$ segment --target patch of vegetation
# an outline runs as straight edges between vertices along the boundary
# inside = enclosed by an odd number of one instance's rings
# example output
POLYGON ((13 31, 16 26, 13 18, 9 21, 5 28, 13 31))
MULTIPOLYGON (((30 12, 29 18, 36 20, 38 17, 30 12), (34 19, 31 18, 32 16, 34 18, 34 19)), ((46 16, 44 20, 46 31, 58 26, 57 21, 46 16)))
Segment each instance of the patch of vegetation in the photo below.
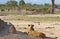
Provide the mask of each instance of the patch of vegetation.
POLYGON ((48 21, 53 21, 51 22, 56 21, 60 22, 58 21, 60 21, 60 17, 33 17, 21 16, 16 16, 18 17, 13 17, 5 18, 3 19, 8 21, 9 20, 13 21, 11 20, 23 21, 45 21, 43 22, 48 21))
MULTIPOLYGON (((8 10, 9 11, 9 10, 16 10, 19 11, 19 14, 20 12, 24 12, 22 10, 25 10, 26 13, 22 13, 22 14, 29 14, 29 15, 32 15, 32 14, 50 14, 49 9, 51 7, 51 4, 48 3, 46 3, 44 5, 32 4, 31 3, 25 3, 25 1, 24 0, 20 0, 19 3, 15 1, 9 1, 6 4, 0 4, 0 10, 8 10)), ((55 5, 55 7, 60 9, 60 5, 55 5)), ((10 12, 6 12, 6 14, 10 12)), ((15 14, 15 13, 13 15, 15 14)), ((15 12, 15 11, 14 11, 15 12)), ((2 12, 1 12, 2 13, 2 12)), ((12 13, 11 13, 12 14, 12 13)))
MULTIPOLYGON (((5 10, 14 10, 19 9, 23 12, 23 11, 21 10, 25 10, 26 13, 25 14, 45 14, 49 13, 48 9, 50 6, 50 5, 46 3, 47 4, 41 5, 34 4, 26 3, 25 4, 24 0, 20 0, 19 3, 19 4, 15 1, 9 1, 5 4, 0 4, 0 10, 4 9, 5 10), (26 10, 27 10, 27 11, 26 12, 26 10), (29 11, 29 12, 28 13, 28 11, 29 11), (31 12, 32 13, 30 13, 30 12, 31 12)), ((8 11, 6 14, 9 13, 8 11)), ((23 13, 21 13, 23 14, 25 13, 23 13)), ((12 13, 11 12, 11 14, 12 14, 12 13)))

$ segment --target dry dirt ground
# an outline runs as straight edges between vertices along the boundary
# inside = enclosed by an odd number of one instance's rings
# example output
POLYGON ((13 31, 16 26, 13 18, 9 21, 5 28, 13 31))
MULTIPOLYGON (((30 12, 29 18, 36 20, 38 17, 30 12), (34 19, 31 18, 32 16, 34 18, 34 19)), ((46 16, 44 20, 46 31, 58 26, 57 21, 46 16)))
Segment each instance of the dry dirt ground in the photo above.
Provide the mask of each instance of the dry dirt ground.
POLYGON ((58 39, 60 39, 60 22, 40 22, 40 26, 38 22, 29 22, 25 21, 27 22, 23 21, 9 21, 13 24, 14 24, 18 32, 19 31, 26 32, 28 27, 27 25, 30 24, 34 24, 35 25, 34 28, 36 31, 45 33, 47 37, 58 37, 58 39))
MULTIPOLYGON (((10 20, 10 21, 6 21, 9 24, 9 23, 12 23, 15 27, 17 31, 19 31, 19 32, 17 32, 17 34, 7 34, 7 33, 5 33, 6 35, 2 35, 0 36, 0 39, 42 39, 42 38, 34 38, 34 37, 29 36, 28 35, 24 33, 25 32, 27 31, 28 26, 27 26, 28 24, 34 24, 35 26, 34 27, 35 30, 39 32, 42 32, 46 34, 47 37, 53 37, 55 39, 54 37, 59 37, 57 39, 60 39, 60 22, 30 22, 30 21, 12 21, 10 20), (23 33, 22 33, 23 32, 23 33)), ((5 30, 3 31, 0 34, 3 34, 4 33, 4 31, 6 32, 5 30)), ((4 16, 0 16, 1 20, 4 16)), ((45 38, 45 39, 52 39, 52 38, 45 38)), ((59 16, 59 15, 54 15, 54 16, 59 16)), ((53 15, 50 15, 53 16, 53 15)), ((30 16, 30 15, 29 15, 30 16)), ((34 16, 35 16, 35 15, 34 16)), ((39 15, 38 15, 39 16, 39 15)), ((46 15, 45 16, 46 16, 46 15)), ((48 15, 47 15, 48 16, 48 15)))
MULTIPOLYGON (((16 34, 10 34, 8 33, 8 30, 10 26, 9 26, 9 23, 7 23, 7 25, 6 24, 3 25, 4 27, 2 30, 0 30, 0 39, 56 39, 55 37, 38 38, 27 35, 27 33, 25 33, 27 29, 26 28, 22 28, 24 26, 24 27, 27 27, 27 25, 26 25, 28 22, 25 25, 24 22, 20 23, 18 26, 15 25, 15 27, 17 31, 16 34), (19 26, 20 24, 21 26, 19 26), (19 30, 18 28, 20 28, 19 30), (24 29, 26 30, 24 31, 24 29), (23 24, 22 23, 23 23, 23 24), (22 25, 21 24, 22 24, 22 25), (21 29, 22 29, 22 30, 21 29), (20 30, 21 30, 21 31, 20 30), (24 31, 24 32, 23 32, 24 31)), ((14 24, 14 21, 12 21, 13 22, 12 24, 14 24)), ((17 21, 15 21, 16 22, 18 23, 17 21)), ((29 24, 31 23, 29 22, 29 24)), ((10 21, 11 22, 11 21, 10 21)), ((32 23, 33 24, 33 23, 32 23)))

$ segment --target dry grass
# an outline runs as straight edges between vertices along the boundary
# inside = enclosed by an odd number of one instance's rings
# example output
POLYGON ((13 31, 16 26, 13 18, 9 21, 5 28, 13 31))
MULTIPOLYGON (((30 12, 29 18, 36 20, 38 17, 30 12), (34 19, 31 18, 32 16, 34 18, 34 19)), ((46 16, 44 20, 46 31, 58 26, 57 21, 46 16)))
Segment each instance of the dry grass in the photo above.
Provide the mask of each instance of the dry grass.
POLYGON ((49 21, 53 22, 51 21, 55 22, 53 21, 58 21, 59 22, 60 21, 60 17, 59 16, 53 17, 47 17, 49 16, 45 17, 35 17, 23 16, 12 16, 8 17, 10 16, 6 17, 8 16, 4 17, 1 19, 8 21, 12 20, 10 21, 14 20, 23 21, 43 21, 44 22, 49 21))

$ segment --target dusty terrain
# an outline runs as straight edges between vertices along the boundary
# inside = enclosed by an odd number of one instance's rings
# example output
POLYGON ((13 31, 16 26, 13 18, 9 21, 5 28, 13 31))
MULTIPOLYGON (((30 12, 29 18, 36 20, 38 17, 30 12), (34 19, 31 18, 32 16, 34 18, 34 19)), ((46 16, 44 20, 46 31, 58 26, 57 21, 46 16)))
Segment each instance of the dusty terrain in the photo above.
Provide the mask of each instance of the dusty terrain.
MULTIPOLYGON (((52 38, 57 37, 59 38, 57 39, 60 39, 60 22, 49 22, 51 21, 47 22, 36 22, 38 21, 34 22, 30 21, 24 21, 14 20, 10 21, 12 20, 4 20, 3 18, 8 16, 1 16, 0 17, 0 18, 7 22, 9 23, 7 24, 12 23, 14 25, 17 31, 21 31, 20 34, 20 35, 14 34, 13 38, 12 36, 11 38, 14 39, 12 38, 16 39, 15 38, 19 39, 21 38, 17 38, 17 37, 22 36, 21 33, 22 32, 26 32, 28 27, 27 25, 30 24, 34 24, 35 25, 34 28, 36 31, 45 33, 47 37, 54 37, 52 38), (15 36, 16 36, 16 37, 15 37, 15 36)), ((33 39, 33 38, 28 36, 24 34, 23 35, 23 38, 21 39, 26 39, 26 38, 29 39, 33 39), (24 37, 25 35, 27 37, 25 38, 24 37)), ((12 35, 7 35, 5 36, 1 36, 2 39, 9 38, 10 39, 9 37, 12 35)), ((54 15, 55 16, 60 16, 58 15, 54 15)), ((35 16, 34 14, 33 18, 35 16)), ((30 16, 30 15, 29 14, 29 16, 30 16)), ((48 15, 47 14, 47 16, 48 16, 48 15)), ((9 18, 10 17, 8 17, 8 18, 9 18)), ((34 37, 34 39, 35 39, 35 38, 34 37)), ((52 16, 53 16, 53 15, 52 15, 52 16)))
POLYGON ((58 37, 60 39, 60 30, 59 32, 60 28, 60 22, 40 22, 40 26, 37 22, 28 22, 22 21, 24 22, 20 21, 9 21, 13 24, 15 24, 16 29, 19 31, 26 32, 28 27, 26 26, 29 24, 34 24, 34 26, 35 24, 34 29, 39 32, 44 32, 45 33, 47 37, 58 37))

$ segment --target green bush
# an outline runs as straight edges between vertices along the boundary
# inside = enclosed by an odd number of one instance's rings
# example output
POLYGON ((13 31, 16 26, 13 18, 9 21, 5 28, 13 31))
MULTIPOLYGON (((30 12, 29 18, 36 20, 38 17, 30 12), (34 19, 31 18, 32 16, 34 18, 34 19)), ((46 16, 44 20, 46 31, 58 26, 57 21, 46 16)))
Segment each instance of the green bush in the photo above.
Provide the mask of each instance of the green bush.
POLYGON ((19 3, 19 5, 25 5, 25 4, 24 0, 21 0, 19 3))

